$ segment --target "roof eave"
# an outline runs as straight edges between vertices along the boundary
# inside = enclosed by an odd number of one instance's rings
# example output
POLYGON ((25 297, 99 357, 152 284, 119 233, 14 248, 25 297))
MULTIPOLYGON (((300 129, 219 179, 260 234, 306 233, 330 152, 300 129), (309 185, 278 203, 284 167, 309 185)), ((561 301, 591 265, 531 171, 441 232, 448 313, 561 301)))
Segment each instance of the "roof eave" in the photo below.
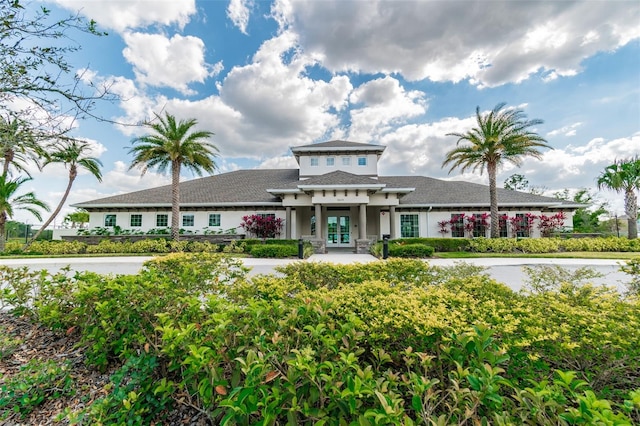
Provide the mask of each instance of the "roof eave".
POLYGON ((297 154, 303 153, 324 152, 378 152, 383 152, 386 148, 385 146, 368 145, 361 147, 352 147, 354 146, 346 147, 291 147, 290 149, 292 153, 297 154))
POLYGON ((302 190, 322 190, 347 189, 380 190, 382 189, 387 185, 383 184, 374 185, 370 184, 341 184, 337 185, 298 185, 298 188, 302 190))
MULTIPOLYGON (((585 207, 581 204, 568 204, 549 202, 533 203, 535 202, 514 202, 512 203, 504 202, 499 204, 499 208, 514 207, 541 207, 564 208, 576 208, 585 207)), ((425 202, 427 203, 402 204, 399 206, 406 207, 457 207, 455 208, 464 207, 490 207, 490 203, 431 203, 425 202)))
MULTIPOLYGON (((264 201, 239 201, 237 202, 200 203, 180 203, 180 207, 223 207, 246 206, 281 206, 282 202, 264 201)), ((76 204, 72 204, 71 207, 86 208, 86 209, 97 208, 141 208, 164 207, 172 207, 171 203, 121 203, 99 204, 88 204, 78 203, 76 204)))

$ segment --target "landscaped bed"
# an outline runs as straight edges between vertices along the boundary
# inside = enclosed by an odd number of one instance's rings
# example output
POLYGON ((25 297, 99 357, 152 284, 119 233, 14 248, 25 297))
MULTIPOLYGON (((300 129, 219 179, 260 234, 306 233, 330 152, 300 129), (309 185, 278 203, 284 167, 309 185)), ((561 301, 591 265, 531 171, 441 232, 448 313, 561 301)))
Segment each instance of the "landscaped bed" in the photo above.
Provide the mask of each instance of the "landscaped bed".
POLYGON ((2 302, 11 305, 18 320, 2 313, 2 342, 0 414, 9 423, 52 424, 55 417, 78 424, 339 424, 472 424, 485 421, 492 424, 630 424, 640 422, 640 305, 636 296, 590 286, 582 281, 561 279, 548 272, 521 294, 487 277, 482 269, 466 265, 438 269, 418 260, 398 260, 341 266, 300 262, 278 268, 278 275, 248 277, 240 261, 217 254, 176 254, 150 261, 139 275, 106 277, 91 273, 49 275, 3 267, 0 277, 5 286, 2 302), (25 392, 24 385, 36 385, 25 392))

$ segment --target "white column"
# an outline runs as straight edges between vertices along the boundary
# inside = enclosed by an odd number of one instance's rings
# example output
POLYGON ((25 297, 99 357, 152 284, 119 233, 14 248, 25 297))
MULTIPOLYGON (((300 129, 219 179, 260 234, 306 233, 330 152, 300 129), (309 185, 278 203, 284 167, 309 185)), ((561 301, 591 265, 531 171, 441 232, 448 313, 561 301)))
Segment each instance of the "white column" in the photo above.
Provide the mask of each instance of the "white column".
POLYGON ((323 239, 322 226, 322 220, 323 222, 322 213, 322 209, 321 204, 315 204, 315 217, 316 233, 315 238, 318 239, 323 239))
POLYGON ((291 207, 286 206, 285 225, 285 238, 287 239, 291 239, 291 225, 292 227, 291 220, 291 207))
POLYGON ((367 226, 367 208, 366 210, 367 205, 365 204, 360 204, 359 209, 359 239, 363 240, 367 238, 366 234, 367 226))
POLYGON ((395 239, 397 238, 396 231, 396 215, 395 206, 390 206, 389 210, 390 220, 390 239, 395 239))

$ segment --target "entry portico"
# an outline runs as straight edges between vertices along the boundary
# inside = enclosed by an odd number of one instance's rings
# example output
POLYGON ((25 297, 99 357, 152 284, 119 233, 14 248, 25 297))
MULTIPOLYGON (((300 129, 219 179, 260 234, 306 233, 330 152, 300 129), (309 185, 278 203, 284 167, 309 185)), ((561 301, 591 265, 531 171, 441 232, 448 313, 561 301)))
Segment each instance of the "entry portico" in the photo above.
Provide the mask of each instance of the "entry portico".
MULTIPOLYGON (((357 252, 367 252, 370 244, 380 239, 380 212, 393 212, 403 196, 415 190, 413 187, 399 187, 380 181, 378 177, 377 162, 385 147, 381 146, 341 141, 333 141, 324 143, 291 148, 300 167, 300 180, 284 187, 267 189, 268 192, 281 199, 283 207, 295 209, 298 214, 299 224, 309 224, 309 230, 303 225, 300 231, 313 241, 317 251, 333 247, 355 247, 357 252)), ((391 239, 395 237, 395 223, 390 228, 391 239)))

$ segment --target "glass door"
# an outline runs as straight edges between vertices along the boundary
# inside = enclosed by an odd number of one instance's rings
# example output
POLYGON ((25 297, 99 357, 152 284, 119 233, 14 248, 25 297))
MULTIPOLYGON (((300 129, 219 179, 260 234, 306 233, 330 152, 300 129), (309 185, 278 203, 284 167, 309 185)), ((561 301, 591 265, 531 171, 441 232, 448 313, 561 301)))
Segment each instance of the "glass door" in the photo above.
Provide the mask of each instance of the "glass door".
POLYGON ((350 246, 350 216, 346 215, 342 216, 328 216, 327 221, 327 245, 336 247, 343 246, 350 246))

